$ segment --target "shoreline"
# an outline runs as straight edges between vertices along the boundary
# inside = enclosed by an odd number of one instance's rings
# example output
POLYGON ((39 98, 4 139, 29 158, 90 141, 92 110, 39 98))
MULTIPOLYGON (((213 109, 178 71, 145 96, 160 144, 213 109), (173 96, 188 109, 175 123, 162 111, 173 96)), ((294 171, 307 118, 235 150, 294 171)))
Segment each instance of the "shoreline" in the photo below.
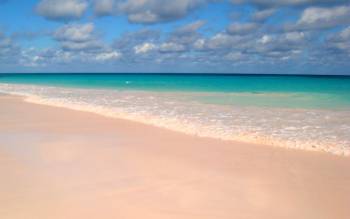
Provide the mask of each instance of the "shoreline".
POLYGON ((6 95, 0 95, 0 179, 2 183, 0 190, 0 217, 5 219, 38 218, 61 218, 189 218, 302 218, 308 219, 349 218, 350 210, 347 205, 350 201, 350 158, 323 153, 312 152, 236 142, 230 142, 207 138, 197 137, 120 119, 111 119, 96 114, 24 102, 22 98, 6 95))
POLYGON ((321 148, 315 147, 313 142, 304 145, 300 147, 301 143, 299 142, 295 144, 286 142, 281 139, 275 139, 271 137, 267 136, 258 136, 251 134, 245 134, 234 138, 230 137, 216 136, 209 134, 205 134, 192 130, 185 131, 182 129, 176 127, 160 125, 155 122, 151 122, 147 121, 147 118, 142 118, 136 119, 132 116, 126 114, 118 115, 114 115, 114 113, 104 109, 96 110, 90 110, 90 108, 78 105, 74 105, 63 103, 62 104, 46 100, 40 97, 28 97, 22 96, 26 102, 30 103, 55 107, 59 107, 72 110, 83 112, 93 113, 97 115, 102 116, 113 119, 119 119, 134 122, 157 128, 160 128, 179 133, 202 138, 208 138, 222 141, 226 141, 236 143, 245 143, 250 144, 263 145, 273 147, 277 147, 286 149, 299 150, 321 153, 327 153, 338 156, 343 156, 347 157, 350 156, 350 149, 344 149, 341 151, 337 151, 334 145, 321 148))
MULTIPOLYGON (((88 102, 74 102, 74 101, 44 97, 39 95, 32 94, 28 94, 21 92, 11 92, 7 95, 14 95, 23 97, 25 101, 30 103, 63 108, 77 111, 93 113, 109 118, 126 120, 153 126, 153 127, 162 128, 184 134, 208 138, 212 138, 225 141, 242 142, 250 144, 260 144, 289 149, 319 152, 324 153, 329 153, 338 156, 350 156, 350 150, 346 142, 336 138, 331 140, 327 139, 319 139, 314 137, 310 138, 302 136, 300 140, 297 135, 291 139, 283 133, 290 130, 279 131, 282 127, 278 129, 269 127, 264 127, 264 130, 270 130, 272 131, 255 132, 251 130, 240 129, 238 124, 246 124, 241 119, 239 123, 235 122, 234 126, 227 126, 223 128, 212 123, 202 124, 195 120, 190 120, 190 123, 185 119, 169 116, 161 116, 149 114, 130 112, 122 107, 112 108, 88 102)), ((289 123, 284 124, 285 127, 293 129, 297 132, 304 133, 304 127, 311 128, 308 124, 296 128, 290 120, 289 123)), ((310 129, 307 130, 312 137, 317 133, 317 126, 312 125, 310 134, 310 129)), ((331 132, 327 135, 332 137, 338 133, 331 132)), ((307 109, 303 109, 305 114, 308 113, 307 109)), ((284 109, 285 113, 291 109, 284 109)), ((256 113, 254 115, 248 114, 253 118, 256 113)), ((320 112, 327 112, 320 109, 320 112)), ((333 119, 337 115, 332 115, 333 119)), ((143 111, 142 108, 137 110, 143 111)), ((73 88, 78 90, 81 88, 73 88)), ((279 113, 278 109, 275 113, 279 113)), ((316 109, 311 113, 315 113, 316 109)), ((258 130, 262 128, 258 126, 258 130)), ((262 127, 265 124, 260 124, 262 127)), ((48 87, 53 89, 54 87, 48 87)))

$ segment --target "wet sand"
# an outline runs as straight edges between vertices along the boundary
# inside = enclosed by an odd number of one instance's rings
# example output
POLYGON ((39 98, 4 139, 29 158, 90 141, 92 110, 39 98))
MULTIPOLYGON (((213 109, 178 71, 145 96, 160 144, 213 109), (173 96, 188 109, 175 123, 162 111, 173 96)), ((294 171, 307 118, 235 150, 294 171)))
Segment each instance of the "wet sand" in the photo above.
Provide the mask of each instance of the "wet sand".
POLYGON ((191 136, 124 120, 112 119, 89 113, 27 103, 19 97, 0 95, 0 219, 7 219, 116 219, 132 218, 191 219, 249 218, 341 219, 350 218, 350 158, 318 152, 312 152, 233 142, 191 136))

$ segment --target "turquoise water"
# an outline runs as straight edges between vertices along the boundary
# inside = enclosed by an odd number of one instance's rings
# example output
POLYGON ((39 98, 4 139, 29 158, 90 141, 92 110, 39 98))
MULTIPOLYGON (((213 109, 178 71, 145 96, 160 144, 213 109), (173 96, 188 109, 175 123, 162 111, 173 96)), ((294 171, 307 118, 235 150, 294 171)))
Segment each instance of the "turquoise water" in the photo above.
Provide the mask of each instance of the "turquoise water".
POLYGON ((229 140, 242 141, 291 148, 327 152, 340 155, 350 155, 350 77, 340 76, 292 76, 270 75, 214 75, 192 74, 186 75, 150 74, 5 74, 0 75, 0 92, 25 96, 27 101, 37 103, 91 112, 114 118, 121 118, 136 121, 193 135, 229 140))
POLYGON ((0 76, 0 83, 14 83, 44 85, 67 87, 112 89, 123 90, 137 90, 170 92, 194 92, 221 93, 221 95, 209 94, 205 96, 201 96, 198 100, 204 103, 223 104, 232 104, 280 107, 307 108, 343 108, 350 107, 350 77, 344 76, 305 76, 257 75, 215 75, 193 74, 188 75, 176 74, 79 74, 4 74, 0 76))

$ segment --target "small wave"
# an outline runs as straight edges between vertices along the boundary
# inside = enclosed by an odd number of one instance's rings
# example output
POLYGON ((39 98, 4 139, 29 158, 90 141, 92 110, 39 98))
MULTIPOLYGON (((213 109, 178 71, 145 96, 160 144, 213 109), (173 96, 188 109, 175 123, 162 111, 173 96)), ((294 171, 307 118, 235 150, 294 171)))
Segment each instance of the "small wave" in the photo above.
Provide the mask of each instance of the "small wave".
POLYGON ((52 87, 27 85, 0 84, 0 92, 26 96, 26 101, 36 103, 96 113, 108 117, 126 119, 202 137, 211 137, 226 140, 230 140, 270 145, 298 149, 327 152, 338 155, 350 155, 350 110, 332 110, 288 109, 278 108, 227 106, 211 104, 205 104, 192 98, 199 95, 190 92, 180 93, 161 92, 161 93, 146 91, 125 91, 94 89, 87 89, 52 87))

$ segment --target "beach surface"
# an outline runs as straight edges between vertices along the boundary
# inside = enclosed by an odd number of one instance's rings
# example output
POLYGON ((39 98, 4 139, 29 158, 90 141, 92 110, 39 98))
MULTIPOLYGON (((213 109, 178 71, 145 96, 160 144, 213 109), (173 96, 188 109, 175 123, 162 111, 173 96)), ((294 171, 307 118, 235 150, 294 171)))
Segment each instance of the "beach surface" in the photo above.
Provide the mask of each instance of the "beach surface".
POLYGON ((121 219, 146 218, 207 219, 233 218, 240 219, 273 218, 322 219, 346 219, 350 217, 350 158, 319 152, 312 152, 196 137, 129 121, 107 118, 96 114, 28 103, 20 97, 0 95, 0 219, 7 219, 121 219))

